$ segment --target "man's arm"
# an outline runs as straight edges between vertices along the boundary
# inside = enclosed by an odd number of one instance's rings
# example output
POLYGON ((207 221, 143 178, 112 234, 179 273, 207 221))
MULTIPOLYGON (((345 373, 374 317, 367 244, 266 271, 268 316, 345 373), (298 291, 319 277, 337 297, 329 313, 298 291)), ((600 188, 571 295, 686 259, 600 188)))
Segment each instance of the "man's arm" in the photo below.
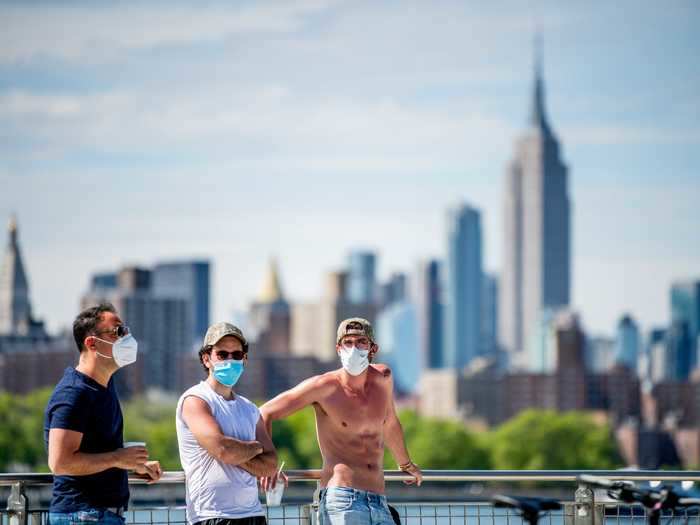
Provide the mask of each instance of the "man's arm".
POLYGON ((189 396, 184 401, 182 407, 182 417, 199 444, 212 456, 223 463, 238 466, 250 460, 264 451, 262 444, 257 440, 245 441, 226 436, 222 432, 219 425, 213 416, 209 407, 205 401, 195 396, 189 396))
POLYGON ((393 396, 393 381, 390 371, 387 366, 384 375, 385 386, 389 397, 387 413, 384 425, 384 430, 385 442, 400 469, 413 477, 413 481, 405 481, 406 485, 416 483, 419 487, 422 482, 422 474, 419 467, 411 461, 405 442, 403 430, 396 409, 393 396))
POLYGON ((272 476, 276 473, 277 467, 277 454, 271 439, 265 428, 262 418, 259 418, 256 425, 256 440, 262 444, 263 448, 263 452, 251 459, 238 466, 256 477, 272 476))
POLYGON ((272 421, 284 418, 319 400, 328 383, 324 376, 315 376, 302 382, 293 388, 280 394, 260 407, 261 418, 263 422, 268 435, 272 437, 272 421))
POLYGON ((136 470, 141 469, 148 459, 148 454, 145 447, 137 447, 121 448, 111 452, 101 453, 87 453, 79 451, 83 433, 60 428, 51 428, 49 432, 48 455, 48 463, 53 475, 91 475, 114 467, 129 470, 136 470))

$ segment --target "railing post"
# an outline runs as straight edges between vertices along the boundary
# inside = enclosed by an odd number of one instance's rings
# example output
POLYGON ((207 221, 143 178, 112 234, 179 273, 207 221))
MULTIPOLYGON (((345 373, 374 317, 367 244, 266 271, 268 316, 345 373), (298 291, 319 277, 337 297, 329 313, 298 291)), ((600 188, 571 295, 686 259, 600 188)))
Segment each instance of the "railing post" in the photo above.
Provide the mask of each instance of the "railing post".
POLYGON ((28 504, 26 496, 24 492, 24 483, 20 482, 12 483, 10 494, 7 501, 7 509, 9 517, 9 525, 27 525, 27 516, 28 504))
POLYGON ((574 517, 573 521, 575 525, 600 525, 595 523, 595 510, 594 493, 592 489, 585 485, 579 485, 575 493, 574 517))

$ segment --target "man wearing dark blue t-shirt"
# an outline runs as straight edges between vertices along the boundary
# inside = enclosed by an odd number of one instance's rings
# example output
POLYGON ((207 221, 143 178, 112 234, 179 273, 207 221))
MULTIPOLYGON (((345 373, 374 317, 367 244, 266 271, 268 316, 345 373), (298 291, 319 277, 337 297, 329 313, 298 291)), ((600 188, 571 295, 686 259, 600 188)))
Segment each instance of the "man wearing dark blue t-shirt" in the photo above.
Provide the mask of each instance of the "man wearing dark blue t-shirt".
POLYGON ((127 470, 131 470, 153 481, 159 480, 162 472, 158 461, 148 461, 148 452, 144 446, 123 447, 123 418, 112 376, 121 367, 136 361, 137 343, 110 304, 104 304, 80 312, 73 325, 73 334, 80 353, 79 365, 75 368, 67 368, 52 395, 46 408, 44 422, 44 438, 48 453, 49 466, 54 475, 53 495, 49 515, 49 524, 54 525, 92 523, 123 525, 129 497, 127 470))

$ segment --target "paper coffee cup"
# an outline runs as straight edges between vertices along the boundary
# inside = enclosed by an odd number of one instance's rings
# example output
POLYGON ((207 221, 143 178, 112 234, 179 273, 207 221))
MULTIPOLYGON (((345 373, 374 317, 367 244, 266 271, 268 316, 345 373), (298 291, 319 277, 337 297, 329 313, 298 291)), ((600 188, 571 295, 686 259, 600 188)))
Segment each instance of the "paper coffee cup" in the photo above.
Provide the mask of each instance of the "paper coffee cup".
POLYGON ((146 447, 146 442, 134 441, 127 441, 129 442, 124 442, 123 447, 124 448, 134 447, 137 446, 146 447))
POLYGON ((277 483, 273 489, 265 492, 266 498, 267 506, 280 506, 285 487, 284 480, 278 479, 277 483))

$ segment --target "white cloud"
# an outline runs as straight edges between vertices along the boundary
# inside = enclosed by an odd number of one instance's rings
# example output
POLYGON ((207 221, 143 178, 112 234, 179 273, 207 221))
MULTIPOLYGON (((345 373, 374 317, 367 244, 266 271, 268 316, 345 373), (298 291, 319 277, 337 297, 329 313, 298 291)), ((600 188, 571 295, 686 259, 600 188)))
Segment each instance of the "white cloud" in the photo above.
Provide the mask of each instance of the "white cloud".
POLYGON ((10 63, 20 62, 43 56, 48 56, 68 60, 99 62, 107 56, 124 50, 150 48, 163 45, 191 44, 221 40, 230 35, 260 33, 285 33, 298 29, 306 15, 326 9, 336 2, 330 1, 312 0, 306 1, 265 3, 236 9, 218 6, 203 8, 199 6, 156 5, 146 6, 138 4, 85 7, 7 6, 0 8, 2 27, 0 34, 0 61, 10 63))
POLYGON ((562 131, 563 140, 572 145, 615 145, 638 144, 700 144, 700 128, 692 129, 667 129, 650 127, 630 126, 611 124, 603 124, 596 126, 577 126, 565 127, 562 131))

